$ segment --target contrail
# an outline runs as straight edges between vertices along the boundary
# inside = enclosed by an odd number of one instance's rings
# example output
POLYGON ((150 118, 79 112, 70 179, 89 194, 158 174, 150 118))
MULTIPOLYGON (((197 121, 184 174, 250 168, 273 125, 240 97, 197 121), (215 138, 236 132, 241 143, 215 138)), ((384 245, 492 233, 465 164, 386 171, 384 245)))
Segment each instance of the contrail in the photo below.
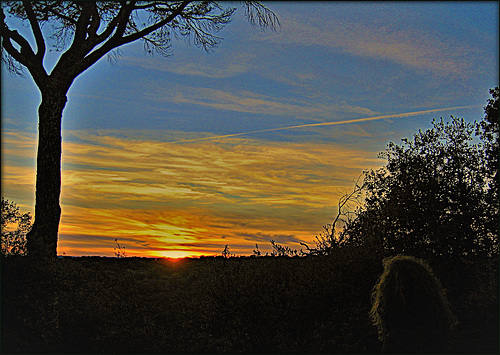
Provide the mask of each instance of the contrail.
POLYGON ((275 131, 284 130, 296 129, 309 127, 326 126, 347 124, 370 121, 393 118, 402 118, 421 115, 431 113, 442 111, 478 107, 482 105, 472 105, 470 106, 463 106, 444 108, 421 111, 412 112, 397 114, 378 116, 338 121, 317 123, 298 125, 276 128, 243 132, 200 138, 182 140, 171 142, 172 144, 190 142, 198 141, 219 139, 251 134, 275 131))

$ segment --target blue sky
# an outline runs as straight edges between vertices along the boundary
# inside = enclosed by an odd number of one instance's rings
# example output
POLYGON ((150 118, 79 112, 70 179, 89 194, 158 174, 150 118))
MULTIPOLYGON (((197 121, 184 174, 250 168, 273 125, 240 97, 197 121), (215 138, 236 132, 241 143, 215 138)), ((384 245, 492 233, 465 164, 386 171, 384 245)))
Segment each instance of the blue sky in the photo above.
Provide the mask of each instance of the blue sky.
MULTIPOLYGON (((113 242, 116 237, 135 255, 177 256, 219 253, 226 243, 237 253, 249 254, 257 242, 265 252, 271 238, 296 248, 301 240, 309 243, 334 216, 337 200, 363 170, 378 168, 385 163, 376 156, 391 141, 397 142, 421 129, 429 128, 433 118, 458 116, 470 121, 482 119, 489 89, 498 85, 498 2, 270 2, 265 4, 277 14, 282 26, 276 31, 255 29, 245 20, 241 6, 230 23, 219 33, 225 40, 210 54, 182 40, 173 40, 173 56, 166 58, 144 54, 141 42, 123 47, 115 67, 103 59, 74 81, 63 117, 63 188, 59 251, 72 255, 113 255, 113 242)), ((11 76, 2 68, 2 195, 19 203, 25 210, 34 211, 34 160, 36 148, 38 92, 27 71, 24 78, 11 76)), ((50 66, 59 53, 51 53, 46 62, 50 66)))

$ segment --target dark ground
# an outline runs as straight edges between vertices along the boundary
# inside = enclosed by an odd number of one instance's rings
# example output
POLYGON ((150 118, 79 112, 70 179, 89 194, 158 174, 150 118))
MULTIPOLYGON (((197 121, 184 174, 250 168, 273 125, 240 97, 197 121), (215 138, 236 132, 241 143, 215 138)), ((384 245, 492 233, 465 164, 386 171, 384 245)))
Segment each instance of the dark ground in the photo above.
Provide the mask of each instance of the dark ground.
MULTIPOLYGON (((22 257, 2 258, 2 288, 1 353, 345 353, 381 353, 381 345, 369 318, 370 293, 382 270, 381 258, 358 249, 346 249, 329 257, 287 258, 283 257, 183 259, 176 262, 161 259, 84 257, 80 258, 60 258, 47 267, 41 267, 22 257)), ((447 290, 452 309, 460 322, 455 330, 451 353, 498 353, 498 262, 489 260, 474 263, 431 265, 447 290)))

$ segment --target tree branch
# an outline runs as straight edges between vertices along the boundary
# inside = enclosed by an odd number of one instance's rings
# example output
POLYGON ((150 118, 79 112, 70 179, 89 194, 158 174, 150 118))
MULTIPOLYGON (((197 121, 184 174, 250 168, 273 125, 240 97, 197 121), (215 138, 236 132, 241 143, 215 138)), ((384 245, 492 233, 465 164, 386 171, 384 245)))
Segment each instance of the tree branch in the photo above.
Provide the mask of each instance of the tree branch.
POLYGON ((28 69, 39 87, 43 85, 47 76, 46 71, 44 70, 42 61, 37 58, 33 52, 27 40, 16 31, 10 30, 5 23, 5 15, 2 10, 0 14, 0 25, 2 41, 2 46, 13 59, 28 69), (16 42, 21 47, 18 51, 14 46, 12 41, 16 42))
POLYGON ((112 35, 118 25, 123 22, 128 22, 129 16, 133 9, 130 5, 123 4, 118 13, 108 24, 105 30, 99 35, 94 38, 91 42, 93 48, 98 45, 105 41, 108 37, 112 35))
POLYGON ((1 17, 1 35, 3 39, 3 46, 12 57, 19 62, 28 68, 30 62, 35 56, 28 41, 23 37, 15 30, 10 30, 5 23, 5 15, 2 10, 1 17), (20 50, 15 49, 13 44, 11 40, 15 42, 20 46, 20 50))
POLYGON ((46 49, 44 38, 39 25, 35 14, 33 10, 31 2, 27 1, 23 1, 23 4, 34 35, 36 42, 37 47, 37 51, 36 56, 39 62, 42 64, 46 49))
POLYGON ((359 196, 355 196, 355 195, 359 195, 361 191, 365 188, 365 182, 363 182, 360 186, 359 183, 360 178, 361 179, 362 175, 360 175, 357 179, 355 183, 355 187, 354 187, 352 192, 344 194, 339 200, 338 207, 338 212, 332 224, 332 229, 330 233, 330 238, 334 238, 335 234, 335 227, 337 223, 342 215, 346 215, 342 210, 347 203, 348 205, 348 202, 352 201, 354 195, 354 200, 358 200, 359 196))
MULTIPOLYGON (((191 1, 184 1, 167 17, 163 20, 142 30, 128 36, 122 37, 130 14, 134 8, 134 3, 123 6, 120 10, 120 13, 112 20, 118 28, 111 38, 102 46, 81 60, 75 68, 77 75, 85 70, 92 65, 109 52, 115 48, 134 41, 146 36, 170 22, 183 11, 190 2, 191 1)), ((113 29, 109 25, 105 32, 112 33, 113 29)), ((104 33, 97 39, 102 40, 100 37, 104 35, 104 33)))
POLYGON ((84 2, 80 15, 76 23, 75 33, 73 43, 71 46, 70 50, 77 50, 76 46, 77 47, 81 47, 86 38, 88 28, 90 19, 92 15, 92 11, 91 7, 97 4, 90 2, 84 2))
POLYGON ((74 18, 67 16, 64 14, 59 12, 54 9, 53 5, 49 5, 51 6, 47 6, 44 10, 48 12, 50 12, 58 17, 67 21, 75 26, 76 26, 77 22, 74 18))
POLYGON ((149 27, 147 27, 140 31, 122 38, 119 45, 121 45, 129 43, 139 39, 155 31, 170 22, 184 10, 185 8, 191 1, 184 1, 174 10, 173 10, 171 14, 163 20, 149 27))
POLYGON ((136 5, 134 6, 134 10, 140 10, 152 8, 157 10, 161 9, 156 6, 162 5, 164 4, 160 1, 155 1, 153 2, 141 5, 136 5))
POLYGON ((91 16, 92 20, 88 29, 88 33, 90 37, 94 37, 97 35, 97 31, 100 25, 100 17, 98 12, 96 3, 92 3, 91 10, 91 16))
POLYGON ((123 12, 122 16, 117 25, 115 34, 111 37, 110 41, 114 41, 117 39, 122 37, 125 32, 127 25, 129 21, 130 15, 134 9, 135 1, 133 1, 128 4, 123 5, 124 12, 123 12))

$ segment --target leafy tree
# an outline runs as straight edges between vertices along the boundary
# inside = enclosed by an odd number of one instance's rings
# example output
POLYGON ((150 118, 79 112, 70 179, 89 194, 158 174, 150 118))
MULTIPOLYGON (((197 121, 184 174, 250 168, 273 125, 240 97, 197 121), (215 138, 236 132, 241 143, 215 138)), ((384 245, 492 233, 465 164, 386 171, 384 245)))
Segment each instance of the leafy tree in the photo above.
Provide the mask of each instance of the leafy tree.
POLYGON ((488 183, 488 194, 486 195, 487 213, 485 217, 487 221, 487 227, 493 234, 498 235, 499 219, 498 221, 499 203, 499 199, 498 190, 500 178, 498 173, 499 163, 498 159, 499 153, 499 129, 500 91, 499 87, 489 90, 493 98, 488 100, 488 105, 484 108, 485 114, 485 118, 481 122, 477 132, 480 136, 483 142, 485 156, 484 157, 485 162, 483 166, 483 173, 487 179, 488 183))
POLYGON ((17 255, 26 255, 26 234, 31 228, 31 216, 29 212, 25 213, 21 213, 18 206, 14 202, 10 202, 3 197, 2 196, 1 215, 1 252, 2 256, 17 255))
POLYGON ((412 140, 404 138, 399 146, 391 142, 380 156, 387 159, 387 165, 376 171, 370 171, 365 174, 366 197, 364 206, 347 226, 349 236, 361 240, 371 247, 380 248, 393 255, 402 253, 422 257, 431 258, 436 256, 451 259, 485 256, 498 253, 498 194, 498 176, 494 153, 498 151, 498 91, 493 91, 495 101, 491 100, 486 108, 487 118, 479 124, 473 124, 452 116, 448 122, 434 120, 432 129, 421 131, 414 135, 412 140), (482 143, 474 143, 474 132, 481 132, 482 143))
MULTIPOLYGON (((139 40, 143 41, 145 51, 167 56, 171 53, 171 37, 183 37, 207 51, 216 47, 222 39, 215 34, 231 21, 235 8, 210 1, 195 2, 187 1, 132 1, 110 2, 75 1, 46 1, 31 2, 8 1, 3 3, 0 21, 2 48, 2 61, 13 73, 21 73, 23 68, 27 69, 40 91, 42 99, 38 110, 39 130, 37 161, 35 219, 33 227, 26 240, 29 256, 56 258, 58 228, 61 211, 59 202, 61 187, 61 153, 62 145, 61 130, 62 116, 67 100, 67 93, 76 77, 106 55, 116 56, 116 50, 122 46, 139 40), (25 37, 7 23, 6 13, 28 25, 33 34, 36 50, 25 37), (62 52, 50 74, 44 66, 44 59, 48 48, 62 52), (44 28, 48 24, 52 30, 44 28)), ((280 24, 275 14, 258 2, 244 2, 247 18, 251 24, 274 29, 280 24)))

